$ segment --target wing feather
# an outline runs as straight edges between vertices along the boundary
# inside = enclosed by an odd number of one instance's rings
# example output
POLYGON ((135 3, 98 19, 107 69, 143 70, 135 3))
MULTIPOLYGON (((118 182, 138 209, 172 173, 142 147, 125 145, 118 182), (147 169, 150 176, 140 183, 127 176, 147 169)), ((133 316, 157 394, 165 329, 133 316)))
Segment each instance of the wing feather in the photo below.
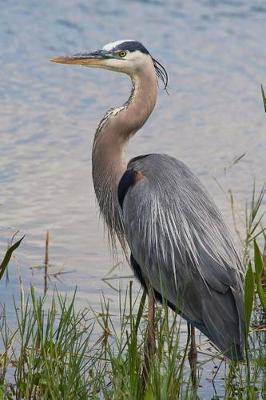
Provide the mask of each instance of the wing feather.
POLYGON ((204 332, 222 351, 226 352, 232 344, 242 349, 243 331, 242 285, 243 278, 241 262, 227 229, 218 210, 199 181, 183 163, 167 155, 151 154, 143 158, 139 157, 129 163, 128 169, 142 172, 143 178, 130 187, 125 196, 122 211, 122 218, 128 243, 134 258, 140 266, 143 276, 152 286, 158 292, 172 304, 178 304, 177 308, 186 319, 192 322, 204 332))

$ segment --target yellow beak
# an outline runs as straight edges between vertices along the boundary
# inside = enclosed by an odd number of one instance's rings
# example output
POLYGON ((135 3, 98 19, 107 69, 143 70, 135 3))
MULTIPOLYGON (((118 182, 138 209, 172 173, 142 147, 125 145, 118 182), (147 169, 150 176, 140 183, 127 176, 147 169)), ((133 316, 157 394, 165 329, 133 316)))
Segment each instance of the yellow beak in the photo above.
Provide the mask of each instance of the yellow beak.
POLYGON ((111 58, 113 58, 113 55, 108 52, 104 50, 99 50, 91 53, 87 53, 77 54, 70 56, 59 56, 51 59, 49 60, 56 63, 67 64, 71 64, 82 65, 92 67, 96 67, 103 66, 105 65, 105 61, 111 58))

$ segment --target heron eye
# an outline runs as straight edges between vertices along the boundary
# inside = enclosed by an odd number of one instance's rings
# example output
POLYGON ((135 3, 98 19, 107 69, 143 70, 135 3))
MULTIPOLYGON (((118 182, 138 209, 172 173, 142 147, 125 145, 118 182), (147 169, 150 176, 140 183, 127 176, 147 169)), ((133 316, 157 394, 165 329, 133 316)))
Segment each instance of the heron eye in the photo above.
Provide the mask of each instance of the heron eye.
POLYGON ((125 51, 121 51, 117 54, 119 54, 119 57, 124 58, 126 56, 127 52, 125 51))

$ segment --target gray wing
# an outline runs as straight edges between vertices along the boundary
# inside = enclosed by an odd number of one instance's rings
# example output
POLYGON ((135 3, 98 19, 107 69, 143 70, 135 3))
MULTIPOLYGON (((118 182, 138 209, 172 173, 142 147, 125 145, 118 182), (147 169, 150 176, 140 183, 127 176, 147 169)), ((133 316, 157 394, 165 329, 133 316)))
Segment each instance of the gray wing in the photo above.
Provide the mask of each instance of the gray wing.
POLYGON ((126 237, 133 256, 139 266, 143 279, 147 282, 170 303, 176 305, 176 309, 189 321, 206 334, 223 353, 233 358, 242 358, 243 338, 243 312, 241 263, 227 229, 218 210, 198 180, 183 163, 166 155, 152 154, 131 160, 127 168, 136 171, 138 177, 128 190, 125 196, 122 207, 122 216, 126 237))

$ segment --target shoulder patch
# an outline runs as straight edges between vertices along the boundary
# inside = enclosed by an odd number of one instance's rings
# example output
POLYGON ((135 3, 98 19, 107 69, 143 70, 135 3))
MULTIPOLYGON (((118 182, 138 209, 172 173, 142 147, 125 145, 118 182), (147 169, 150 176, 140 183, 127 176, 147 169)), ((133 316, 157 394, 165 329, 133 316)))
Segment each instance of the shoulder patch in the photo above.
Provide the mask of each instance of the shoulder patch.
POLYGON ((135 173, 132 168, 128 170, 126 170, 121 179, 118 186, 118 200, 121 207, 122 209, 124 199, 127 192, 130 186, 134 184, 135 178, 135 173))
POLYGON ((121 209, 123 206, 123 204, 125 196, 130 186, 134 185, 136 183, 144 178, 144 173, 140 170, 138 171, 134 171, 133 169, 130 169, 126 170, 121 179, 118 186, 118 199, 121 209))

